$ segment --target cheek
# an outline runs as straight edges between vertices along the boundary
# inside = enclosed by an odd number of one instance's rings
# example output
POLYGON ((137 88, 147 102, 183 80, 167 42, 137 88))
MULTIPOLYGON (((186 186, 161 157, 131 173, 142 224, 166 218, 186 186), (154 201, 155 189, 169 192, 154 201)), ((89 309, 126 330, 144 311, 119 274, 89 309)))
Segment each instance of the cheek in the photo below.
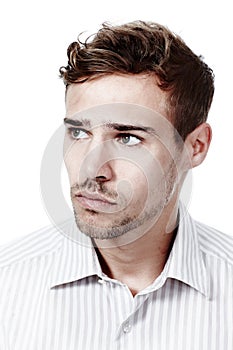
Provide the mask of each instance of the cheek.
POLYGON ((148 190, 147 181, 146 177, 142 171, 137 167, 127 164, 127 162, 122 162, 122 166, 115 170, 117 175, 116 182, 114 185, 114 187, 119 196, 119 198, 123 198, 124 208, 124 212, 137 213, 142 211, 144 207, 148 197, 148 190))
POLYGON ((149 164, 148 168, 149 169, 148 173, 149 175, 150 171, 155 174, 155 176, 160 182, 163 178, 165 181, 168 175, 171 171, 171 169, 178 169, 177 158, 178 154, 176 150, 176 145, 169 145, 169 149, 165 145, 160 142, 157 145, 157 147, 153 147, 151 151, 153 155, 153 161, 151 165, 151 170, 149 164))
POLYGON ((141 159, 140 166, 141 171, 139 171, 135 177, 136 178, 136 182, 142 187, 147 188, 149 192, 153 190, 159 186, 164 176, 164 165, 162 161, 162 157, 160 157, 156 154, 150 154, 141 159))
POLYGON ((150 162, 144 161, 143 164, 135 166, 124 164, 124 167, 119 168, 118 193, 121 193, 126 199, 127 204, 126 211, 138 217, 148 212, 153 208, 157 207, 160 208, 160 203, 164 204, 164 199, 166 195, 166 190, 167 186, 164 172, 159 161, 150 162))
POLYGON ((145 202, 148 196, 150 190, 150 186, 155 186, 155 182, 156 173, 155 175, 156 170, 150 164, 146 165, 144 162, 144 166, 138 162, 137 164, 128 162, 120 162, 115 166, 116 182, 116 189, 118 193, 124 195, 126 198, 131 199, 131 202, 145 202))
POLYGON ((69 177, 70 183, 72 186, 75 182, 76 183, 81 165, 81 160, 83 157, 83 156, 79 150, 78 154, 75 145, 75 144, 70 143, 66 142, 68 143, 64 143, 63 156, 64 161, 67 171, 69 177), (76 155, 79 154, 79 156, 76 155))

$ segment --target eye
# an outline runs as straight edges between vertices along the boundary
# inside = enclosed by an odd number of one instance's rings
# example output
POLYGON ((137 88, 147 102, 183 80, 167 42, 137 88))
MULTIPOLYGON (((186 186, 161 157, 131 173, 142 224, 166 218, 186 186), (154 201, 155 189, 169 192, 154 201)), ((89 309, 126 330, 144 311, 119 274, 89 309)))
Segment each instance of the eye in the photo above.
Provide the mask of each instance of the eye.
POLYGON ((122 135, 118 135, 117 139, 119 143, 124 144, 122 145, 133 146, 138 144, 142 142, 141 138, 138 137, 134 135, 128 134, 120 134, 122 135))
POLYGON ((72 138, 77 140, 82 139, 88 138, 88 134, 87 131, 84 130, 79 128, 69 128, 68 131, 72 138))

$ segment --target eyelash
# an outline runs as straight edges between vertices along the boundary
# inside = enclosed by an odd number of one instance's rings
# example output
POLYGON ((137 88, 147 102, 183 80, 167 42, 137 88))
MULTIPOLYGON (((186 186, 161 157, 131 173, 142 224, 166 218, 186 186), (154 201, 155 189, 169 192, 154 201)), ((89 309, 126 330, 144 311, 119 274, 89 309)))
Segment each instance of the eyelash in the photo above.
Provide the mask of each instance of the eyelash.
MULTIPOLYGON (((133 145, 128 145, 129 146, 136 146, 142 142, 143 140, 143 138, 133 134, 129 133, 121 133, 117 135, 116 138, 117 140, 118 138, 118 140, 123 138, 130 137, 137 139, 140 142, 133 145)), ((127 144, 125 144, 126 145, 127 147, 127 144)), ((121 144, 123 144, 122 142, 121 144)))
MULTIPOLYGON (((115 138, 116 139, 118 140, 125 137, 132 137, 138 140, 140 144, 144 139, 143 138, 133 134, 129 133, 120 133, 116 135, 115 138)), ((68 133, 72 139, 73 138, 75 140, 79 140, 78 138, 76 139, 73 135, 72 133, 76 131, 82 132, 88 135, 89 135, 89 132, 86 130, 81 128, 69 127, 68 129, 68 133)), ((133 146, 138 145, 136 144, 134 145, 130 145, 133 146)), ((80 139, 82 139, 81 137, 80 139)))
POLYGON ((72 133, 76 131, 83 132, 88 135, 89 133, 87 130, 80 128, 69 127, 68 129, 68 133, 71 137, 72 138, 77 140, 73 135, 72 133))

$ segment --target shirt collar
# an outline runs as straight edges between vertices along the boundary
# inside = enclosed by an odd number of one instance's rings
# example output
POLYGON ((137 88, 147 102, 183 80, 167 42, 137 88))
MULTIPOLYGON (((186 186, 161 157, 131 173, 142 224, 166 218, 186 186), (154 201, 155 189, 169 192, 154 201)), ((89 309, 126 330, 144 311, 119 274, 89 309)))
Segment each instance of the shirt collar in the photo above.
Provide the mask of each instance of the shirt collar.
MULTIPOLYGON (((155 289, 155 285, 161 285, 165 282, 167 278, 173 278, 181 281, 187 284, 206 296, 209 296, 206 267, 203 260, 203 256, 199 246, 198 236, 195 225, 195 221, 189 215, 184 205, 180 202, 179 211, 179 225, 176 237, 170 254, 164 269, 158 279, 149 287, 147 291, 155 289)), ((61 242, 60 249, 55 255, 55 259, 53 267, 50 288, 60 285, 68 283, 82 279, 91 276, 96 275, 102 277, 103 275, 99 261, 91 240, 83 234, 79 232, 74 220, 70 220, 70 222, 61 230, 64 236, 61 242)))
POLYGON ((77 228, 75 221, 72 219, 67 222, 66 225, 58 228, 63 236, 59 250, 55 254, 54 265, 53 263, 52 272, 50 286, 52 288, 56 286, 64 284, 73 282, 93 275, 102 276, 102 272, 100 264, 96 253, 92 243, 91 239, 80 232, 77 228))
POLYGON ((209 297, 209 290, 206 266, 204 262, 203 254, 200 248, 199 240, 195 222, 191 217, 187 211, 186 207, 180 202, 179 211, 179 225, 177 235, 172 248, 167 264, 166 278, 173 278, 181 281, 187 284, 195 289, 207 297, 209 297))

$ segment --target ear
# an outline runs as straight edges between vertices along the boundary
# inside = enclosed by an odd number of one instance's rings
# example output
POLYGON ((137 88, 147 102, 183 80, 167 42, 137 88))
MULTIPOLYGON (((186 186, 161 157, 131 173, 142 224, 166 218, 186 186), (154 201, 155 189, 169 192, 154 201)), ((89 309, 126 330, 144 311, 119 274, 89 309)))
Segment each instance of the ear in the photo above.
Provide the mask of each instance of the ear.
POLYGON ((189 155, 192 167, 195 167, 201 164, 204 160, 207 154, 210 144, 212 136, 212 131, 210 125, 207 123, 203 123, 200 125, 186 137, 185 144, 188 150, 189 155))

